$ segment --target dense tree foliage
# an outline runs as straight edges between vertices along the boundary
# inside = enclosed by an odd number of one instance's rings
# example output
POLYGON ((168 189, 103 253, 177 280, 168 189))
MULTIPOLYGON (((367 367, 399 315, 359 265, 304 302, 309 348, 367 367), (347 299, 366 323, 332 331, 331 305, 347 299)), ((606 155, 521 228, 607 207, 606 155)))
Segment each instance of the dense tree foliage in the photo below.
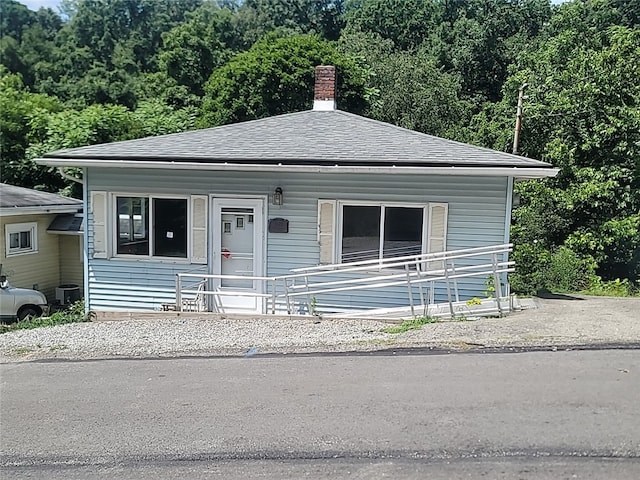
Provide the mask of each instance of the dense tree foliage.
POLYGON ((368 101, 366 115, 380 120, 425 133, 454 138, 460 125, 466 123, 463 118, 470 117, 470 104, 460 99, 461 83, 458 76, 443 72, 428 53, 422 50, 415 53, 394 49, 392 41, 380 38, 379 34, 358 32, 343 35, 340 44, 341 51, 355 55, 365 72, 365 97, 368 101))
POLYGON ((64 106, 55 98, 40 94, 34 94, 27 91, 19 74, 9 74, 0 65, 0 151, 2 158, 0 173, 2 182, 24 186, 29 188, 38 187, 56 190, 64 186, 63 179, 59 176, 49 176, 45 170, 36 166, 27 155, 27 151, 33 139, 33 126, 39 118, 61 111, 64 106))
POLYGON ((640 267, 640 2, 629 0, 573 0, 555 6, 548 0, 63 0, 60 13, 50 9, 30 10, 17 0, 0 0, 0 144, 2 181, 53 191, 68 190, 73 185, 52 170, 35 165, 32 158, 50 150, 180 131, 306 109, 311 106, 314 66, 331 63, 338 67, 340 87, 339 108, 412 129, 510 152, 518 89, 527 84, 519 153, 549 162, 561 169, 557 178, 516 184, 522 200, 515 212, 512 233, 519 270, 512 280, 516 289, 531 293, 541 288, 580 289, 592 285, 596 274, 606 280, 620 278, 637 283, 640 267))
POLYGON ((313 35, 297 35, 278 38, 270 34, 245 52, 239 54, 212 74, 207 85, 203 108, 202 126, 217 125, 247 120, 308 109, 312 103, 315 66, 325 64, 336 66, 342 108, 359 114, 364 108, 364 71, 353 61, 339 52, 334 44, 313 35))
POLYGON ((595 259, 600 274, 606 277, 638 278, 640 246, 640 85, 640 30, 613 25, 597 44, 587 45, 581 42, 569 48, 570 38, 552 38, 530 59, 531 65, 525 72, 531 84, 528 116, 530 120, 522 135, 526 136, 525 151, 531 156, 544 159, 561 168, 558 176, 540 184, 523 185, 522 190, 526 203, 516 217, 519 221, 513 235, 521 245, 532 243, 536 225, 542 224, 547 227, 535 237, 551 250, 558 245, 565 245, 580 256, 595 259), (559 52, 559 47, 571 50, 569 56, 559 52))

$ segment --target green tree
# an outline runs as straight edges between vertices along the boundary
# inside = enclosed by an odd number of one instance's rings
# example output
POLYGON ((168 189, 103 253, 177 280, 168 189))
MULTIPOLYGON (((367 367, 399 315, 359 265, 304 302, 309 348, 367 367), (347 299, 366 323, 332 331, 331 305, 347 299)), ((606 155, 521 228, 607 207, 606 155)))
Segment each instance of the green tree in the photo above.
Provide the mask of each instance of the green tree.
POLYGON ((442 20, 444 11, 442 2, 435 0, 351 0, 346 3, 345 14, 347 29, 351 32, 358 31, 368 33, 375 33, 384 39, 391 40, 395 46, 401 49, 414 49, 420 46, 436 28, 442 20))
POLYGON ((246 0, 237 7, 240 28, 246 41, 251 44, 271 31, 280 30, 300 34, 315 34, 327 40, 337 40, 344 25, 343 17, 344 11, 344 0, 246 0))
POLYGON ((26 158, 26 153, 33 134, 33 123, 36 118, 54 112, 60 112, 63 106, 54 98, 45 95, 31 93, 25 88, 19 75, 9 74, 0 67, 0 129, 0 181, 30 188, 36 187, 54 191, 64 185, 60 177, 52 176, 36 166, 26 158))
POLYGON ((431 52, 438 60, 438 64, 448 72, 457 73, 461 77, 463 95, 480 105, 487 100, 495 102, 500 99, 501 89, 508 75, 508 66, 517 62, 521 51, 537 37, 551 16, 551 8, 548 0, 500 0, 489 2, 482 0, 444 2, 447 6, 443 20, 427 41, 431 52))
POLYGON ((569 258, 568 249, 583 263, 577 270, 585 276, 594 271, 606 281, 622 277, 636 282, 640 274, 640 231, 638 227, 640 208, 640 167, 638 163, 640 140, 640 92, 637 80, 640 70, 640 30, 625 25, 632 16, 625 2, 610 0, 588 0, 560 5, 538 37, 523 49, 510 67, 511 73, 502 88, 503 99, 486 105, 473 119, 463 140, 502 150, 511 151, 518 88, 527 83, 520 151, 523 155, 548 161, 561 169, 556 178, 517 184, 516 189, 522 197, 522 204, 514 212, 512 229, 518 273, 514 278, 513 286, 529 293, 549 285, 543 274, 556 260, 569 258))
POLYGON ((413 53, 396 50, 390 40, 384 40, 376 34, 352 33, 343 36, 340 43, 344 52, 360 60, 362 68, 367 72, 367 98, 370 102, 366 113, 369 117, 428 134, 450 137, 456 136, 458 129, 468 121, 469 106, 459 99, 460 82, 458 77, 444 72, 436 66, 436 60, 424 50, 413 53))
POLYGON ((460 94, 473 101, 477 110, 486 100, 495 101, 500 99, 501 87, 508 75, 508 66, 517 59, 519 52, 538 35, 551 16, 551 8, 548 0, 450 0, 410 1, 388 0, 353 0, 347 3, 347 32, 359 31, 379 34, 381 38, 391 40, 398 49, 413 52, 427 52, 434 57, 436 66, 453 75, 459 75, 461 85, 460 94))
POLYGON ((174 28, 164 36, 164 44, 160 54, 160 62, 162 71, 178 85, 185 86, 189 93, 200 96, 204 93, 204 85, 214 70, 228 61, 234 52, 237 38, 234 21, 234 13, 228 8, 220 8, 216 3, 207 2, 188 16, 188 20, 174 28))
POLYGON ((33 87, 36 76, 35 71, 39 62, 50 60, 54 46, 54 39, 62 24, 62 19, 50 9, 40 8, 37 12, 33 12, 14 0, 0 0, 0 62, 12 73, 20 74, 24 83, 27 87, 33 87))
POLYGON ((162 135, 181 132, 194 129, 197 116, 197 109, 193 107, 174 109, 161 101, 156 99, 142 101, 138 107, 133 111, 131 116, 133 127, 129 134, 130 138, 138 138, 142 137, 162 135))
POLYGON ((219 125, 309 109, 312 104, 315 66, 323 64, 336 66, 340 93, 339 104, 342 109, 354 112, 362 112, 366 105, 364 98, 365 72, 349 57, 339 52, 335 44, 313 35, 300 35, 280 38, 272 34, 254 45, 250 50, 237 55, 225 65, 214 72, 208 81, 199 124, 203 126, 219 125))
POLYGON ((623 27, 609 27, 601 37, 602 46, 587 46, 579 45, 567 52, 566 47, 575 31, 567 31, 547 43, 545 49, 533 55, 531 68, 523 72, 531 83, 523 131, 523 151, 532 156, 549 161, 560 168, 558 176, 547 181, 520 187, 526 202, 516 213, 517 226, 514 230, 514 239, 520 243, 532 242, 534 233, 549 250, 564 244, 584 258, 593 258, 597 264, 597 273, 606 279, 627 278, 636 282, 640 274, 640 163, 640 88, 640 30, 623 27), (539 224, 546 226, 540 231, 539 224))
POLYGON ((184 20, 185 14, 199 6, 201 0, 83 0, 65 3, 64 8, 71 17, 55 37, 56 46, 47 62, 41 62, 36 71, 35 85, 38 90, 53 95, 71 103, 75 109, 96 103, 115 103, 134 108, 138 100, 137 95, 141 90, 137 84, 141 74, 158 71, 158 53, 162 45, 162 35, 184 20))
POLYGON ((0 35, 14 38, 17 42, 21 42, 23 29, 36 23, 36 13, 31 11, 27 7, 16 0, 0 0, 0 35))

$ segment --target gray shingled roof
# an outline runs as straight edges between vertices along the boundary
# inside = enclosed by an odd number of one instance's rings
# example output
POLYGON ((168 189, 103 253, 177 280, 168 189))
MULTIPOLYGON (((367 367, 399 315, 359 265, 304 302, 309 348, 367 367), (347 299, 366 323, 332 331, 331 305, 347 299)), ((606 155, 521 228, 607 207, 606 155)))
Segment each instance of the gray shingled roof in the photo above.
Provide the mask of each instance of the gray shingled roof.
POLYGON ((81 208, 82 204, 81 200, 66 197, 55 194, 2 183, 0 183, 0 208, 4 209, 21 208, 34 208, 41 207, 45 209, 48 207, 74 207, 81 208))
POLYGON ((551 167, 547 163, 420 133, 342 111, 316 111, 310 110, 217 127, 161 136, 55 151, 43 157, 71 159, 221 163, 226 162, 295 165, 396 166, 448 166, 551 167))

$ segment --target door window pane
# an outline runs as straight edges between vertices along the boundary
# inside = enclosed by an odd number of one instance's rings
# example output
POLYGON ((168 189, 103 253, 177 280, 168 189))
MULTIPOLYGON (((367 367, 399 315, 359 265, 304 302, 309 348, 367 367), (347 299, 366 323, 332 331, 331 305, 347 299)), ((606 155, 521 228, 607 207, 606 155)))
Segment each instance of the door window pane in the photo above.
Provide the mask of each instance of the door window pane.
POLYGON ((386 207, 385 212, 384 239, 383 250, 383 258, 397 257, 411 255, 418 255, 422 253, 423 223, 423 208, 393 207, 386 207))
POLYGON ((148 226, 149 210, 149 203, 147 198, 141 197, 117 197, 117 210, 118 214, 117 233, 117 254, 149 255, 149 230, 148 226))
POLYGON ((381 206, 343 206, 342 262, 354 262, 364 260, 379 258, 381 206))
POLYGON ((184 199, 159 199, 153 199, 154 233, 153 254, 154 256, 187 258, 187 201, 184 199))

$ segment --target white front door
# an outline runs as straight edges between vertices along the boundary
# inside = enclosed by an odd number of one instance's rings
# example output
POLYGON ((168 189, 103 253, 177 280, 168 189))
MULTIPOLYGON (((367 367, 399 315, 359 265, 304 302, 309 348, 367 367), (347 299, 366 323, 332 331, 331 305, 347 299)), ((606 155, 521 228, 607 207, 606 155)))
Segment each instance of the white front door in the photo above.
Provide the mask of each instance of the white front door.
POLYGON ((263 300, 255 295, 263 292, 263 286, 261 281, 241 277, 258 277, 263 275, 264 270, 263 251, 263 238, 264 224, 263 207, 264 203, 263 199, 213 198, 212 246, 213 250, 212 275, 229 275, 231 278, 223 278, 215 282, 214 289, 222 293, 214 298, 221 312, 252 312, 263 313, 263 300))

